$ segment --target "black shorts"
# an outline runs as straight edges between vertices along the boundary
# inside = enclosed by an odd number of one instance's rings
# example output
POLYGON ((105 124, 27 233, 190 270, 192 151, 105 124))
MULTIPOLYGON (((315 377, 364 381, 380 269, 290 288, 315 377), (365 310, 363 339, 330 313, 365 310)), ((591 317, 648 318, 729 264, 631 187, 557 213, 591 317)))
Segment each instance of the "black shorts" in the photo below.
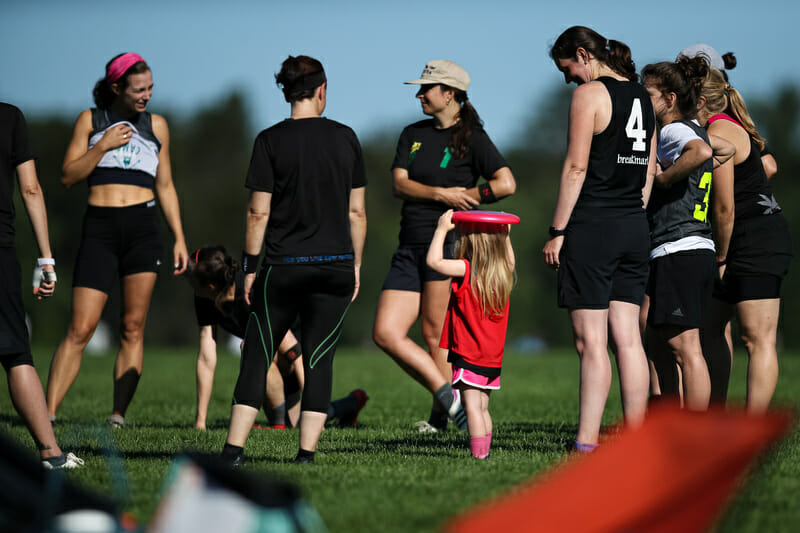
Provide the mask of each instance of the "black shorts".
POLYGON ((21 270, 14 247, 0 247, 0 361, 6 370, 14 366, 22 364, 34 364, 30 352, 29 338, 25 320, 25 314, 22 297, 21 270))
MULTIPOLYGON (((426 263, 426 259, 429 247, 424 245, 415 246, 401 245, 393 255, 389 272, 381 290, 400 290, 418 292, 422 292, 422 287, 425 282, 432 281, 442 281, 450 278, 429 268, 426 263)), ((453 259, 453 244, 446 244, 443 251, 445 259, 453 259)))
POLYGON ((570 309, 607 309, 610 301, 620 301, 641 305, 648 279, 649 249, 649 230, 645 211, 613 217, 603 216, 587 216, 575 217, 569 223, 560 255, 560 267, 558 271, 558 306, 570 309))
POLYGON ((113 286, 115 274, 121 278, 133 274, 144 272, 157 272, 161 263, 162 245, 156 204, 154 200, 145 203, 124 207, 110 207, 88 206, 84 219, 81 241, 77 256, 73 277, 73 287, 85 287, 99 290, 108 294, 113 286))
POLYGON ((647 290, 650 301, 647 320, 650 325, 671 325, 698 328, 702 327, 704 314, 711 296, 715 275, 716 263, 714 251, 704 249, 679 252, 656 258, 650 264, 650 275, 647 290))
POLYGON ((733 304, 746 300, 773 299, 779 298, 782 281, 788 271, 792 255, 791 239, 787 222, 780 213, 766 216, 758 216, 736 221, 731 238, 724 277, 716 282, 714 288, 714 298, 733 304))

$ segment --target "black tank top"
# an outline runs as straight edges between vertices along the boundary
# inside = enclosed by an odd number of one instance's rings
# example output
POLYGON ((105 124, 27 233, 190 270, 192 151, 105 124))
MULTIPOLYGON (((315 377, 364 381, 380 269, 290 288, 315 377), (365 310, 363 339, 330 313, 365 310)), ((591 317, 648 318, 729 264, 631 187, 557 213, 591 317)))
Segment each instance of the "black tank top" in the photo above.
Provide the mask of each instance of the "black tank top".
MULTIPOLYGON (((651 247, 654 248, 668 242, 673 242, 688 236, 711 237, 711 229, 707 216, 709 195, 711 186, 713 166, 713 157, 709 159, 685 178, 666 189, 654 187, 647 208, 648 220, 650 224, 651 247)), ((688 119, 676 121, 687 125, 703 142, 709 142, 706 130, 688 119)))
MULTIPOLYGON (((734 166, 734 185, 735 219, 744 219, 764 215, 769 215, 782 211, 775 198, 761 161, 761 155, 755 142, 750 137, 750 152, 748 157, 742 162, 734 166)), ((709 118, 709 125, 716 120, 725 119, 735 123, 741 127, 739 122, 727 115, 719 114, 709 118)))
POLYGON ((608 77, 603 77, 596 80, 604 84, 611 98, 612 112, 610 121, 605 130, 593 136, 586 178, 574 210, 578 212, 587 209, 594 211, 598 208, 612 208, 616 213, 621 210, 634 212, 643 208, 642 189, 645 185, 652 138, 655 127, 655 117, 649 96, 644 87, 635 82, 621 81, 608 77))

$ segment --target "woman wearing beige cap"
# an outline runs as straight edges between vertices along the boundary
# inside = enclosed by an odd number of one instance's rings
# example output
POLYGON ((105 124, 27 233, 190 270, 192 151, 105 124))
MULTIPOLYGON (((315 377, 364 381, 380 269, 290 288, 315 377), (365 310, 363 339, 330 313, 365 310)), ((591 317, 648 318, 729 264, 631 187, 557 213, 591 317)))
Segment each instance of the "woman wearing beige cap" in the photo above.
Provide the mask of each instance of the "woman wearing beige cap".
MULTIPOLYGON (((434 395, 430 419, 416 423, 421 432, 433 432, 446 428, 449 416, 462 429, 466 429, 466 419, 458 396, 451 387, 447 351, 439 346, 450 291, 449 279, 429 269, 425 263, 427 251, 439 218, 447 209, 470 210, 483 203, 490 203, 514 193, 516 186, 511 170, 484 130, 480 118, 466 95, 471 79, 462 67, 450 60, 435 60, 427 63, 420 78, 405 83, 421 86, 417 93, 423 112, 431 118, 407 126, 400 136, 392 169, 394 195, 403 200, 399 248, 395 252, 379 301, 373 333, 374 341, 410 375, 434 395), (410 328, 421 316, 423 339, 428 348, 428 353, 407 336, 410 328), (480 176, 487 180, 478 185, 480 176)), ((447 243, 447 251, 452 255, 453 240, 447 243)))

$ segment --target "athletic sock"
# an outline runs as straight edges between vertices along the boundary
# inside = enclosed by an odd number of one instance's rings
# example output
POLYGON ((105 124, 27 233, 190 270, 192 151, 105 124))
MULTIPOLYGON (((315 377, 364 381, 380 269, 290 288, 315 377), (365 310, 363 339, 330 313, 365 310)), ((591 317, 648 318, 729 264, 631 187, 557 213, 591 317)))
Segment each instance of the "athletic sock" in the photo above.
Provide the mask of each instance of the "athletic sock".
POLYGON ((472 454, 475 458, 481 459, 485 459, 488 455, 489 449, 489 439, 488 435, 483 437, 470 437, 470 446, 472 454))
POLYGON ((285 426, 286 420, 286 404, 285 402, 275 407, 270 409, 268 416, 268 420, 272 426, 285 426))
POLYGON ((439 430, 445 429, 447 427, 448 419, 448 414, 445 412, 431 410, 428 422, 430 425, 439 430))
POLYGON ((243 452, 243 447, 232 445, 226 442, 221 453, 221 457, 228 460, 232 461, 242 456, 243 452))
POLYGON ((315 451, 308 451, 300 448, 296 457, 293 463, 302 464, 307 464, 314 462, 315 451))
POLYGON ((450 383, 446 383, 434 392, 434 396, 443 409, 446 417, 447 412, 451 406, 454 400, 454 395, 452 387, 450 383))
POLYGON ((584 453, 591 453, 600 445, 596 444, 589 444, 581 443, 574 439, 574 449, 579 452, 584 453))
POLYGON ((66 456, 62 453, 61 455, 42 459, 44 461, 48 463, 55 468, 61 467, 63 465, 67 462, 66 456))

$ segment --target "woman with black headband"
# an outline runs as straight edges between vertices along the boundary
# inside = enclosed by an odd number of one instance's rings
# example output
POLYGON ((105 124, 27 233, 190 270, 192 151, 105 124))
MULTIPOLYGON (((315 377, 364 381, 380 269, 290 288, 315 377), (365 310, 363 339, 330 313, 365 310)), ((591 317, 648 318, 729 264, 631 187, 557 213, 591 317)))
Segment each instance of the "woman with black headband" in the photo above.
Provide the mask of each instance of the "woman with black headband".
MULTIPOLYGON (((426 263, 427 252, 440 216, 449 209, 468 210, 486 203, 492 203, 515 192, 516 184, 511 170, 483 128, 481 120, 467 96, 470 78, 465 69, 450 60, 433 60, 426 65, 420 78, 406 83, 421 86, 415 95, 420 101, 423 113, 431 118, 407 126, 400 135, 392 168, 393 193, 403 200, 399 247, 394 254, 380 297, 373 332, 374 341, 405 371, 433 395, 433 403, 429 419, 416 422, 419 432, 435 432, 446 428, 449 417, 462 429, 466 429, 466 419, 459 397, 450 384, 451 372, 446 349, 439 348, 450 292, 450 279, 430 269, 426 263), (410 328, 421 317, 423 338, 428 351, 416 344, 408 335, 410 328)), ((445 245, 445 258, 452 257, 454 239, 451 233, 445 245)))
POLYGON ((275 78, 291 108, 291 117, 262 131, 256 139, 245 185, 252 191, 247 211, 246 239, 242 265, 245 274, 244 295, 252 310, 246 328, 240 373, 235 389, 229 430, 222 456, 233 463, 241 462, 244 445, 263 399, 265 376, 279 342, 299 315, 301 325, 300 336, 304 345, 305 386, 301 405, 300 438, 297 462, 311 463, 326 419, 331 396, 333 359, 346 311, 358 292, 359 274, 366 231, 365 190, 366 178, 361 147, 355 134, 349 127, 321 116, 326 106, 327 85, 322 63, 308 56, 289 56, 275 78), (265 242, 266 252, 261 268, 256 277, 258 257, 265 242))
POLYGON ((142 372, 144 326, 162 254, 162 247, 156 203, 156 196, 175 240, 173 251, 174 274, 181 274, 186 268, 188 257, 170 165, 168 125, 164 118, 145 111, 153 90, 152 74, 146 62, 136 53, 126 53, 113 58, 106 66, 106 75, 96 83, 93 93, 97 108, 83 111, 78 117, 64 161, 61 181, 68 188, 85 180, 89 186, 88 203, 73 278, 72 316, 68 332, 53 356, 47 390, 48 411, 52 420, 79 371, 83 351, 97 327, 116 275, 120 278, 122 300, 120 348, 114 370, 113 411, 107 422, 113 427, 124 427, 126 411, 132 399, 142 372))

